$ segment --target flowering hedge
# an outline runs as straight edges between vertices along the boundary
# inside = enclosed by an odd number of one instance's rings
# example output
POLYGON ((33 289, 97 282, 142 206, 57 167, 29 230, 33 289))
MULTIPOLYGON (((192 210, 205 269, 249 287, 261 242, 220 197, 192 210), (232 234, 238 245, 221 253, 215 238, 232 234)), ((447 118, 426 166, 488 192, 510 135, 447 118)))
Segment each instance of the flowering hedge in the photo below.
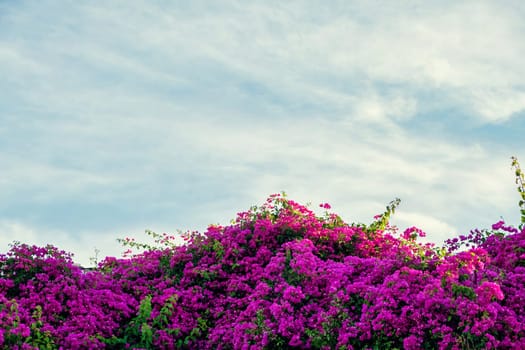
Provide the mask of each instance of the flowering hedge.
POLYGON ((186 245, 174 246, 166 236, 160 240, 164 247, 150 247, 142 253, 120 259, 106 258, 92 271, 85 271, 73 263, 71 255, 52 246, 38 247, 15 242, 8 253, 0 255, 0 346, 4 349, 280 349, 299 348, 322 349, 506 349, 525 348, 525 227, 514 228, 500 221, 492 226, 492 230, 473 230, 470 234, 447 241, 443 247, 419 243, 416 239, 425 234, 414 226, 399 234, 387 221, 399 203, 395 200, 371 225, 347 224, 325 204, 320 205, 327 211, 321 216, 282 195, 271 195, 263 205, 239 214, 229 226, 210 226, 205 233, 192 232, 185 235, 186 245))

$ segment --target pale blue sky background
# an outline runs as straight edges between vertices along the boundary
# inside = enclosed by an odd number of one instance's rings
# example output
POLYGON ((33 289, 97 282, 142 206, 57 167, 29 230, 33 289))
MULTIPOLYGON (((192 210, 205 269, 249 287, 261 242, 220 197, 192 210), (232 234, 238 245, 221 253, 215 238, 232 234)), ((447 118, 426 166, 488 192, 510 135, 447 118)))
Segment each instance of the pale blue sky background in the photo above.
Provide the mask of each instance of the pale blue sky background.
POLYGON ((211 223, 228 224, 236 213, 263 202, 269 194, 285 190, 292 199, 315 206, 326 201, 349 222, 369 222, 396 196, 403 200, 392 222, 402 229, 416 224, 436 242, 476 227, 488 227, 502 216, 510 223, 518 224, 517 194, 509 156, 518 155, 525 167, 525 3, 521 1, 141 1, 5 1, 0 1, 0 251, 6 251, 13 240, 39 244, 52 243, 75 254, 77 261, 87 266, 96 246, 102 255, 118 256, 123 250, 114 239, 127 236, 143 238, 145 229, 173 233, 178 229, 204 230, 211 223))

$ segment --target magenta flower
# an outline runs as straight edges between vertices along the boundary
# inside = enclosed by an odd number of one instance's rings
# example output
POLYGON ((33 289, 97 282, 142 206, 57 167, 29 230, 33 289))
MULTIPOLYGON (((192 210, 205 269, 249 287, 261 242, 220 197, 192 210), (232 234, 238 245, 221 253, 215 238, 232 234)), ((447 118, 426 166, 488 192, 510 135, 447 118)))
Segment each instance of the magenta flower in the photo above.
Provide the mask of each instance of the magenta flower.
POLYGON ((476 289, 477 294, 481 301, 486 303, 495 300, 503 300, 504 296, 503 292, 502 292, 500 287, 497 283, 485 281, 476 289))
MULTIPOLYGON (((170 235, 164 234, 159 241, 168 248, 152 249, 120 259, 106 258, 95 270, 86 270, 74 265, 69 254, 50 246, 40 247, 16 244, 5 254, 0 255, 0 348, 19 349, 55 348, 70 349, 274 349, 301 348, 320 349, 405 348, 459 349, 467 343, 471 348, 525 348, 525 291, 525 233, 498 222, 493 228, 498 234, 480 230, 449 240, 443 249, 416 241, 425 233, 411 226, 398 239, 396 228, 389 225, 347 224, 335 213, 319 217, 306 207, 279 195, 273 195, 263 205, 239 214, 230 226, 210 225, 205 233, 189 232, 185 234, 186 244, 179 246, 170 246, 170 235), (459 252, 465 242, 472 246, 459 252)), ((331 209, 326 202, 321 208, 331 209)))

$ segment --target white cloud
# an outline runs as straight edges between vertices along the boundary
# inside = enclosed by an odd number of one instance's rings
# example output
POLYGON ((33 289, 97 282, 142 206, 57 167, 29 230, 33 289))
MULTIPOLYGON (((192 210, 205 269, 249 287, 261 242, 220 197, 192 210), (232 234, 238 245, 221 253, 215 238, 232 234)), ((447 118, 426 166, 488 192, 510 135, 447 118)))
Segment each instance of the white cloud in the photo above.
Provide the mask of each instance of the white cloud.
MULTIPOLYGON (((322 10, 292 3, 272 6, 225 4, 213 15, 195 5, 186 10, 144 4, 138 12, 134 6, 120 7, 93 5, 72 6, 63 10, 81 13, 76 32, 68 28, 69 17, 56 17, 55 40, 44 38, 34 48, 48 52, 39 63, 52 70, 45 75, 49 86, 58 88, 56 94, 85 86, 84 75, 70 82, 52 77, 71 77, 83 67, 121 73, 127 79, 133 78, 176 86, 183 89, 208 89, 223 85, 222 94, 237 94, 239 90, 226 88, 237 83, 236 79, 254 81, 288 100, 313 101, 317 104, 348 111, 358 105, 371 118, 385 116, 397 119, 413 115, 420 89, 434 89, 436 94, 446 96, 447 103, 471 111, 484 122, 503 121, 525 108, 521 78, 525 72, 522 58, 525 53, 525 45, 521 39, 525 30, 519 13, 525 11, 520 5, 515 9, 491 2, 463 2, 441 7, 430 4, 418 7, 399 5, 381 9, 369 4, 351 5, 322 10), (391 84, 396 96, 392 98, 377 89, 380 84, 391 84), (389 105, 373 103, 378 98, 391 100, 389 105), (337 78, 343 84, 335 84, 325 77, 337 78), (364 83, 371 94, 359 91, 364 83), (346 90, 350 86, 358 87, 357 92, 346 90), (204 67, 213 67, 213 71, 199 71, 204 67), (221 72, 227 76, 212 76, 221 72)), ((35 63, 38 54, 26 46, 26 58, 35 63)), ((69 99, 63 102, 86 106, 81 99, 69 99)), ((38 90, 34 98, 41 100, 38 90)))
POLYGON ((0 155, 0 163, 4 169, 2 178, 0 182, 0 192, 4 198, 9 198, 16 197, 24 191, 31 191, 32 194, 31 199, 37 202, 45 202, 52 198, 56 199, 66 196, 84 195, 88 193, 95 187, 114 187, 118 186, 118 178, 90 172, 84 171, 61 165, 53 165, 47 162, 33 159, 23 159, 20 157, 5 155, 0 155))
POLYGON ((440 243, 446 239, 456 236, 460 233, 458 229, 439 219, 431 215, 417 212, 410 212, 399 210, 392 218, 391 223, 399 227, 401 233, 407 228, 414 226, 423 230, 427 236, 421 241, 436 242, 440 243))
MULTIPOLYGON (((197 204, 215 211, 193 215, 204 221, 233 215, 241 199, 248 206, 279 190, 286 190, 294 198, 313 202, 330 201, 351 219, 367 222, 397 195, 403 198, 400 213, 406 210, 407 220, 428 221, 429 231, 443 232, 455 227, 461 231, 488 218, 488 212, 507 214, 513 186, 507 175, 510 146, 492 149, 490 142, 463 140, 454 133, 456 118, 451 112, 443 122, 435 121, 456 138, 447 139, 432 130, 409 130, 404 127, 417 122, 423 112, 466 111, 483 123, 504 123, 525 109, 524 89, 520 78, 525 75, 522 4, 512 10, 494 2, 380 6, 365 1, 330 7, 291 3, 268 5, 224 3, 213 10, 194 3, 186 8, 157 6, 144 2, 130 2, 122 6, 71 3, 49 17, 36 15, 49 10, 46 2, 13 6, 20 14, 11 25, 14 35, 0 35, 0 59, 7 82, 17 81, 16 89, 0 84, 17 99, 10 112, 1 115, 2 140, 0 191, 4 198, 0 205, 7 208, 24 190, 34 200, 60 201, 63 197, 113 202, 120 206, 152 198, 157 202, 146 204, 161 209, 176 197, 191 194, 191 198, 175 198, 182 202, 195 198, 217 204, 197 204), (214 185, 216 193, 204 193, 200 184, 214 185)), ((36 228, 5 226, 12 235, 35 239, 36 228)), ((92 235, 91 231, 81 229, 75 236, 92 235)), ((57 235, 67 241, 71 234, 61 233, 57 235)), ((74 242, 69 243, 72 250, 80 247, 74 242)))
MULTIPOLYGON (((74 236, 70 233, 57 230, 43 230, 20 222, 4 220, 0 220, 0 231, 2 234, 0 237, 0 253, 5 253, 10 249, 9 245, 16 241, 31 245, 44 246, 48 244, 54 245, 60 249, 74 254, 73 261, 78 264, 85 267, 92 266, 95 259, 101 261, 104 257, 109 256, 120 258, 128 248, 118 244, 117 239, 131 238, 138 242, 157 246, 152 237, 145 234, 143 228, 137 229, 122 230, 122 228, 104 233, 96 232, 81 232, 74 236)), ((161 234, 165 232, 175 237, 174 243, 181 244, 184 242, 177 232, 169 231, 164 231, 157 227, 151 229, 157 233, 161 234)), ((133 249, 134 252, 140 252, 137 249, 133 249)))
POLYGON ((3 44, 5 45, 0 45, 0 62, 4 68, 12 69, 16 70, 21 73, 28 74, 26 75, 45 72, 45 67, 31 56, 34 52, 29 52, 25 53, 15 47, 10 46, 3 44))
POLYGON ((518 91, 508 88, 502 89, 493 89, 475 90, 470 92, 467 97, 471 102, 472 108, 479 113, 481 117, 488 121, 497 123, 505 121, 509 117, 516 113, 521 112, 525 110, 525 90, 518 91))

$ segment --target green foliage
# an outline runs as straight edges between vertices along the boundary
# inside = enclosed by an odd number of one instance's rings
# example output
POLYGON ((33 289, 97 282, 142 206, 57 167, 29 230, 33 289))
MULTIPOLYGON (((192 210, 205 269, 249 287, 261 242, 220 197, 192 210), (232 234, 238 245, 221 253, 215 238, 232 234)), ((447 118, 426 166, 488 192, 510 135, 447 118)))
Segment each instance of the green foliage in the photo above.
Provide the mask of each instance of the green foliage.
POLYGON ((462 296, 463 296, 471 300, 475 300, 477 296, 475 292, 472 288, 465 286, 453 283, 452 286, 452 292, 455 297, 462 296))
POLYGON ((42 307, 39 305, 37 305, 32 315, 35 322, 31 324, 31 334, 27 342, 29 344, 36 347, 41 350, 47 350, 58 349, 54 342, 51 333, 47 331, 42 332, 41 327, 43 326, 42 317, 42 307))
POLYGON ((288 344, 288 340, 284 337, 280 335, 276 334, 271 334, 269 343, 265 348, 265 350, 287 350, 290 348, 288 344))
POLYGON ((378 231, 382 231, 385 230, 389 222, 391 215, 394 214, 396 209, 399 205, 401 201, 399 198, 396 198, 388 204, 386 208, 385 212, 380 215, 378 219, 371 224, 369 226, 367 230, 369 232, 374 233, 378 231))
POLYGON ((295 230, 287 226, 285 226, 281 229, 281 233, 276 237, 277 242, 281 245, 286 242, 294 241, 294 240, 303 238, 305 234, 297 230, 295 230))
MULTIPOLYGON (((7 303, 3 304, 5 303, 0 304, 0 311, 6 308, 9 308, 7 315, 12 321, 11 325, 7 327, 6 331, 12 329, 17 328, 20 323, 20 318, 18 312, 18 304, 14 298, 7 303)), ((6 345, 11 345, 20 344, 24 342, 25 338, 10 332, 5 332, 4 339, 4 349, 7 349, 6 345)))
POLYGON ((29 329, 29 335, 27 336, 22 335, 18 331, 13 333, 12 331, 22 326, 18 310, 18 303, 14 299, 6 303, 0 304, 0 311, 5 308, 9 308, 9 311, 7 315, 12 321, 10 326, 5 329, 3 349, 10 349, 15 346, 19 346, 22 344, 26 344, 33 347, 34 349, 51 350, 58 349, 53 340, 50 332, 41 330, 43 325, 42 318, 42 307, 38 304, 33 312, 32 317, 34 320, 29 329))
POLYGON ((151 328, 148 324, 148 320, 151 316, 152 308, 151 302, 152 296, 148 295, 141 301, 138 313, 135 319, 130 323, 130 327, 126 329, 127 340, 134 339, 138 339, 137 346, 140 347, 150 348, 152 344, 153 339, 153 335, 151 331, 151 328))
POLYGON ((488 348, 486 347, 487 339, 483 336, 479 336, 475 335, 470 332, 463 332, 459 337, 459 342, 460 344, 462 349, 482 350, 488 348))
MULTIPOLYGON (((97 338, 111 348, 119 349, 124 348, 126 344, 132 344, 130 349, 155 349, 154 341, 158 330, 164 330, 174 337, 180 336, 180 329, 169 329, 170 319, 174 312, 175 306, 178 301, 178 295, 174 294, 166 300, 159 313, 155 318, 151 319, 152 308, 152 296, 148 295, 141 301, 137 315, 131 320, 122 337, 113 336, 110 338, 104 338, 100 336, 97 338)), ((184 338, 178 339, 177 344, 177 348, 183 348, 188 345, 190 341, 198 338, 197 333, 207 330, 206 319, 201 319, 198 323, 197 330, 192 330, 192 333, 184 338)))
POLYGON ((518 185, 517 189, 519 193, 521 198, 518 203, 520 210, 521 218, 519 228, 522 229, 525 225, 525 177, 524 173, 521 169, 520 165, 517 158, 513 156, 511 158, 512 162, 511 165, 514 169, 516 178, 515 181, 516 185, 518 185))
POLYGON ((199 277, 194 280, 194 284, 204 286, 205 283, 208 282, 215 280, 218 274, 214 271, 210 271, 207 269, 196 269, 195 271, 199 277))
MULTIPOLYGON (((333 247, 335 255, 336 254, 341 254, 346 256, 350 256, 354 254, 356 246, 359 241, 358 237, 354 235, 349 238, 351 239, 345 239, 345 237, 341 237, 333 247)), ((321 254, 321 258, 325 258, 322 256, 321 254)))
POLYGON ((394 350, 400 350, 404 347, 400 339, 389 334, 385 334, 384 332, 379 332, 374 334, 372 342, 372 350, 381 350, 385 349, 394 350))
POLYGON ((95 255, 89 258, 90 261, 93 265, 93 267, 97 267, 97 266, 99 262, 98 256, 99 256, 100 251, 99 249, 95 247, 94 249, 95 255))
POLYGON ((218 260, 222 259, 224 255, 224 248, 222 244, 219 240, 215 239, 211 239, 211 240, 202 246, 205 251, 210 252, 214 252, 218 260))
POLYGON ((328 345, 331 349, 335 349, 338 341, 338 329, 342 326, 342 321, 349 317, 346 312, 342 312, 328 319, 328 320, 322 323, 323 331, 321 332, 317 330, 313 329, 306 329, 305 332, 306 336, 311 339, 311 344, 314 349, 320 349, 328 345))
POLYGON ((178 339, 176 343, 176 347, 180 349, 181 348, 191 348, 191 344, 196 340, 206 338, 209 329, 211 328, 209 322, 209 311, 205 311, 202 317, 198 317, 196 321, 197 321, 197 325, 190 331, 189 335, 187 335, 183 338, 178 339))
POLYGON ((267 325, 266 326, 265 319, 264 311, 263 309, 259 309, 256 313, 256 317, 255 324, 257 327, 254 333, 257 334, 261 334, 266 331, 267 332, 271 331, 267 325))
POLYGON ((177 303, 178 299, 178 295, 175 294, 170 297, 167 300, 161 309, 159 314, 153 321, 153 327, 161 329, 169 324, 169 319, 172 314, 173 314, 175 305, 177 303))
MULTIPOLYGON (((123 247, 127 247, 142 250, 146 250, 150 251, 157 250, 161 250, 165 248, 174 248, 178 246, 178 244, 174 242, 174 236, 169 236, 167 233, 159 234, 146 228, 145 233, 154 239, 155 245, 144 243, 137 242, 133 239, 127 238, 123 239, 121 238, 117 238, 117 242, 121 244, 123 247)), ((183 237, 191 235, 189 232, 184 233, 179 230, 177 232, 179 236, 183 237)))
POLYGON ((296 286, 300 285, 304 280, 305 278, 304 276, 298 273, 292 268, 290 264, 292 260, 292 253, 290 249, 286 249, 286 256, 285 265, 282 274, 283 278, 287 281, 287 283, 291 285, 296 286))
POLYGON ((107 345, 112 346, 112 348, 120 348, 127 344, 133 344, 132 349, 153 349, 153 332, 150 325, 148 323, 152 310, 151 299, 152 299, 151 295, 147 295, 142 300, 139 307, 139 310, 135 318, 133 318, 125 330, 122 339, 114 335, 110 339, 99 336, 97 338, 107 345))

